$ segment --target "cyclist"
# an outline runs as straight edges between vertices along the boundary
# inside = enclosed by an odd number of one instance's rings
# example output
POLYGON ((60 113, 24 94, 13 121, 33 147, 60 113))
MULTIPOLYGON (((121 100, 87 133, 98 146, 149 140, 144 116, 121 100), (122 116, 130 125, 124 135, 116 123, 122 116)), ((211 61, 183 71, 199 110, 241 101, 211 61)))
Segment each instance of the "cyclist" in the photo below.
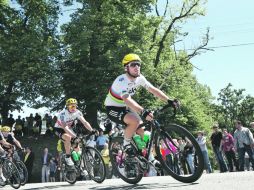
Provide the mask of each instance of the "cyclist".
POLYGON ((12 146, 10 145, 14 145, 20 149, 24 150, 21 144, 15 137, 13 132, 11 132, 11 128, 8 126, 3 126, 2 129, 1 128, 3 138, 6 140, 4 145, 4 147, 9 148, 12 146))
POLYGON ((56 123, 54 127, 55 132, 58 137, 63 140, 66 153, 65 161, 68 166, 73 166, 74 164, 71 158, 71 152, 70 154, 71 148, 71 140, 73 140, 77 137, 76 133, 72 130, 72 126, 73 126, 75 120, 80 120, 84 127, 88 129, 92 133, 93 129, 89 123, 85 119, 82 114, 77 108, 77 100, 73 98, 68 98, 70 99, 66 100, 66 105, 64 109, 58 115, 56 123))
POLYGON ((138 127, 142 122, 141 117, 149 121, 153 120, 153 115, 152 111, 144 108, 135 101, 132 97, 135 93, 139 86, 141 86, 145 88, 151 93, 157 97, 175 107, 179 107, 179 101, 175 99, 173 100, 171 99, 159 89, 155 87, 149 82, 146 79, 140 72, 141 62, 142 62, 139 56, 131 53, 124 56, 122 63, 123 64, 125 73, 117 77, 113 83, 106 98, 105 103, 107 114, 109 118, 116 123, 123 124, 127 126, 124 133, 124 151, 128 154, 133 154, 130 144, 131 139, 135 132, 140 135, 143 140, 144 132, 142 128, 138 129, 138 127))

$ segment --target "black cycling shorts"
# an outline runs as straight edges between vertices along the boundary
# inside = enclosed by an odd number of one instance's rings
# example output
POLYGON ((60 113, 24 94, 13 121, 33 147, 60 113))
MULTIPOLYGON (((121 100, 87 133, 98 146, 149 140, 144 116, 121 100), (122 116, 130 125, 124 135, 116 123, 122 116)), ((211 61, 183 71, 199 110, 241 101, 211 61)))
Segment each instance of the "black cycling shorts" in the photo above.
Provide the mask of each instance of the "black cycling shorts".
POLYGON ((106 106, 106 111, 108 116, 110 120, 118 124, 127 125, 124 121, 124 118, 126 114, 130 112, 130 111, 125 108, 127 107, 120 107, 110 106, 106 106))
POLYGON ((66 133, 64 129, 60 128, 54 127, 54 132, 59 138, 63 140, 62 137, 63 134, 66 133))

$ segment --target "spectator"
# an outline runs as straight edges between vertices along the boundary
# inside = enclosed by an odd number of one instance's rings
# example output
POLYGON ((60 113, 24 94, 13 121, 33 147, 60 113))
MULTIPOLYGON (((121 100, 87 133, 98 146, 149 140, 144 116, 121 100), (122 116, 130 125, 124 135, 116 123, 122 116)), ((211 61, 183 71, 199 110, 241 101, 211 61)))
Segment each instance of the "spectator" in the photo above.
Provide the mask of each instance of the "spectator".
POLYGON ((108 179, 110 178, 109 169, 109 165, 110 161, 109 152, 108 145, 106 142, 104 145, 103 151, 102 149, 101 154, 103 158, 106 168, 106 178, 108 179))
POLYGON ((234 171, 233 166, 233 162, 234 164, 234 165, 237 171, 239 170, 239 165, 237 160, 236 159, 234 144, 234 140, 233 136, 229 133, 228 134, 227 129, 223 129, 223 133, 222 146, 223 150, 228 161, 229 166, 229 170, 230 172, 234 171))
POLYGON ((27 116, 27 123, 28 135, 32 135, 33 131, 34 119, 32 112, 28 118, 27 116))
POLYGON ((35 127, 38 127, 38 131, 39 129, 38 133, 40 136, 41 132, 42 124, 42 120, 41 116, 37 113, 36 112, 34 119, 34 120, 36 123, 35 122, 35 127))
POLYGON ((22 128, 23 122, 20 115, 19 115, 17 119, 15 121, 15 131, 14 132, 16 136, 22 136, 22 128))
POLYGON ((55 182, 55 178, 57 167, 56 163, 55 162, 53 156, 50 160, 49 167, 50 178, 50 182, 55 182))
POLYGON ((33 153, 31 148, 30 147, 26 147, 25 151, 24 162, 25 165, 27 169, 28 173, 28 183, 30 183, 31 182, 32 174, 34 159, 34 153, 33 153))
POLYGON ((96 148, 96 141, 93 139, 95 138, 94 135, 91 135, 87 141, 87 146, 91 147, 96 148))
POLYGON ((218 124, 214 124, 216 125, 213 125, 213 132, 210 138, 211 140, 212 145, 213 149, 215 155, 220 168, 220 172, 225 172, 227 171, 227 167, 224 159, 222 153, 221 146, 221 142, 223 135, 222 137, 222 133, 223 132, 219 131, 219 127, 218 124))
POLYGON ((10 127, 11 129, 12 132, 12 128, 15 122, 14 117, 13 119, 13 114, 10 114, 6 121, 5 125, 10 127))
POLYGON ((253 131, 254 129, 254 122, 252 122, 251 121, 250 126, 252 129, 253 131))
POLYGON ((24 136, 27 136, 28 134, 28 117, 22 119, 23 123, 23 127, 22 130, 24 136))
POLYGON ((48 153, 48 148, 46 147, 45 146, 43 154, 41 158, 42 168, 42 182, 49 182, 49 164, 50 160, 52 157, 50 153, 48 153))
POLYGON ((99 135, 96 141, 98 150, 101 152, 104 148, 104 146, 107 142, 108 144, 108 138, 104 135, 102 129, 99 133, 99 135))
POLYGON ((252 149, 254 146, 254 142, 253 135, 250 130, 242 125, 241 121, 237 120, 236 122, 235 120, 235 125, 236 129, 234 133, 235 143, 235 147, 238 153, 239 157, 239 169, 240 171, 244 171, 244 166, 245 152, 246 154, 246 151, 249 156, 250 161, 252 165, 253 171, 254 169, 254 162, 252 149))
POLYGON ((211 165, 209 159, 208 150, 206 144, 206 137, 205 137, 203 132, 201 130, 200 132, 199 130, 198 135, 197 139, 196 139, 200 147, 204 158, 204 162, 206 169, 207 173, 211 173, 212 171, 211 165))
POLYGON ((187 165, 186 158, 184 154, 184 148, 186 144, 186 143, 180 136, 177 140, 180 152, 179 157, 180 162, 182 167, 183 167, 183 171, 185 175, 188 174, 187 165))
POLYGON ((189 174, 193 174, 194 172, 194 161, 193 152, 194 154, 193 146, 190 140, 186 138, 185 141, 186 139, 186 144, 184 148, 184 153, 186 160, 188 164, 189 174))

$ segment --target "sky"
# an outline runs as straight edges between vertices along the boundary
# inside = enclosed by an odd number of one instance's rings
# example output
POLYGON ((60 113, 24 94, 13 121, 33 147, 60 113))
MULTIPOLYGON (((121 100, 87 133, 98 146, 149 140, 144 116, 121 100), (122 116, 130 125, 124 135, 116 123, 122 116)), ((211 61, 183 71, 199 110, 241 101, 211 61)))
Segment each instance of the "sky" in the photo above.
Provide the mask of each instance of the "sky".
POLYGON ((197 18, 197 19, 186 24, 185 28, 190 34, 190 40, 185 44, 186 49, 191 48, 193 44, 198 44, 200 34, 205 32, 207 27, 210 27, 210 35, 213 39, 209 41, 208 47, 216 47, 213 51, 209 51, 193 58, 190 62, 201 70, 195 69, 194 73, 200 83, 208 85, 211 89, 213 95, 217 97, 220 90, 226 87, 228 83, 232 84, 234 89, 246 89, 245 93, 254 96, 254 78, 252 74, 254 70, 254 66, 253 62, 254 58, 254 13, 253 9, 254 5, 254 0, 233 1, 225 0, 208 0, 206 7, 206 16, 197 18))
MULTIPOLYGON (((191 49, 200 43, 202 35, 206 33, 206 28, 210 27, 210 35, 213 39, 210 40, 207 47, 215 47, 213 51, 206 52, 191 59, 192 64, 199 69, 194 69, 194 73, 200 83, 209 86, 213 96, 218 97, 218 94, 221 89, 226 87, 228 83, 232 84, 234 89, 246 89, 245 93, 254 96, 254 78, 252 74, 254 71, 254 13, 253 9, 254 5, 254 1, 252 0, 233 1, 227 0, 209 0, 205 6, 206 10, 206 15, 203 17, 199 17, 186 23, 183 28, 184 31, 189 32, 189 36, 180 46, 186 49, 191 49)), ((68 7, 64 9, 64 14, 60 18, 60 23, 65 23, 70 21, 69 14, 73 12, 72 9, 77 7, 68 7)), ((25 112, 19 113, 15 112, 14 115, 20 114, 23 116, 28 115, 33 112, 44 112, 46 109, 35 110, 30 108, 25 108, 25 112)), ((162 9, 165 1, 163 0, 159 0, 159 9, 162 9)))

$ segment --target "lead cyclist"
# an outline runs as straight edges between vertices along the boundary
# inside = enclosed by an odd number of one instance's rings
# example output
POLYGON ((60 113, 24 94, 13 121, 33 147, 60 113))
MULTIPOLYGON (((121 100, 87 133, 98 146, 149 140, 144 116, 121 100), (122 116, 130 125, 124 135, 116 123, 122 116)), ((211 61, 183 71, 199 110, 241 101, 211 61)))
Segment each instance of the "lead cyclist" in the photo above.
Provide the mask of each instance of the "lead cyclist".
POLYGON ((152 111, 147 110, 136 102, 132 97, 135 93, 137 89, 141 86, 147 89, 151 93, 155 96, 171 105, 176 108, 178 108, 180 104, 177 99, 171 99, 163 92, 159 89, 155 87, 149 82, 146 79, 140 72, 141 65, 141 61, 140 57, 136 54, 131 53, 124 56, 122 63, 125 73, 117 77, 110 88, 110 89, 105 101, 106 111, 109 118, 114 122, 121 124, 126 125, 124 133, 124 141, 123 145, 124 147, 124 151, 129 155, 134 153, 130 144, 132 138, 135 132, 140 135, 143 140, 144 134, 144 129, 138 127, 142 122, 142 118, 149 121, 152 121, 154 117, 152 111))
POLYGON ((74 98, 68 98, 70 99, 66 100, 66 105, 64 109, 58 114, 57 121, 54 127, 55 134, 61 139, 63 140, 66 153, 65 161, 68 166, 74 166, 74 164, 71 158, 71 140, 75 139, 78 135, 72 130, 72 126, 73 126, 75 120, 80 120, 84 127, 90 131, 92 133, 93 129, 90 124, 90 123, 86 121, 82 114, 77 108, 77 100, 74 98))

